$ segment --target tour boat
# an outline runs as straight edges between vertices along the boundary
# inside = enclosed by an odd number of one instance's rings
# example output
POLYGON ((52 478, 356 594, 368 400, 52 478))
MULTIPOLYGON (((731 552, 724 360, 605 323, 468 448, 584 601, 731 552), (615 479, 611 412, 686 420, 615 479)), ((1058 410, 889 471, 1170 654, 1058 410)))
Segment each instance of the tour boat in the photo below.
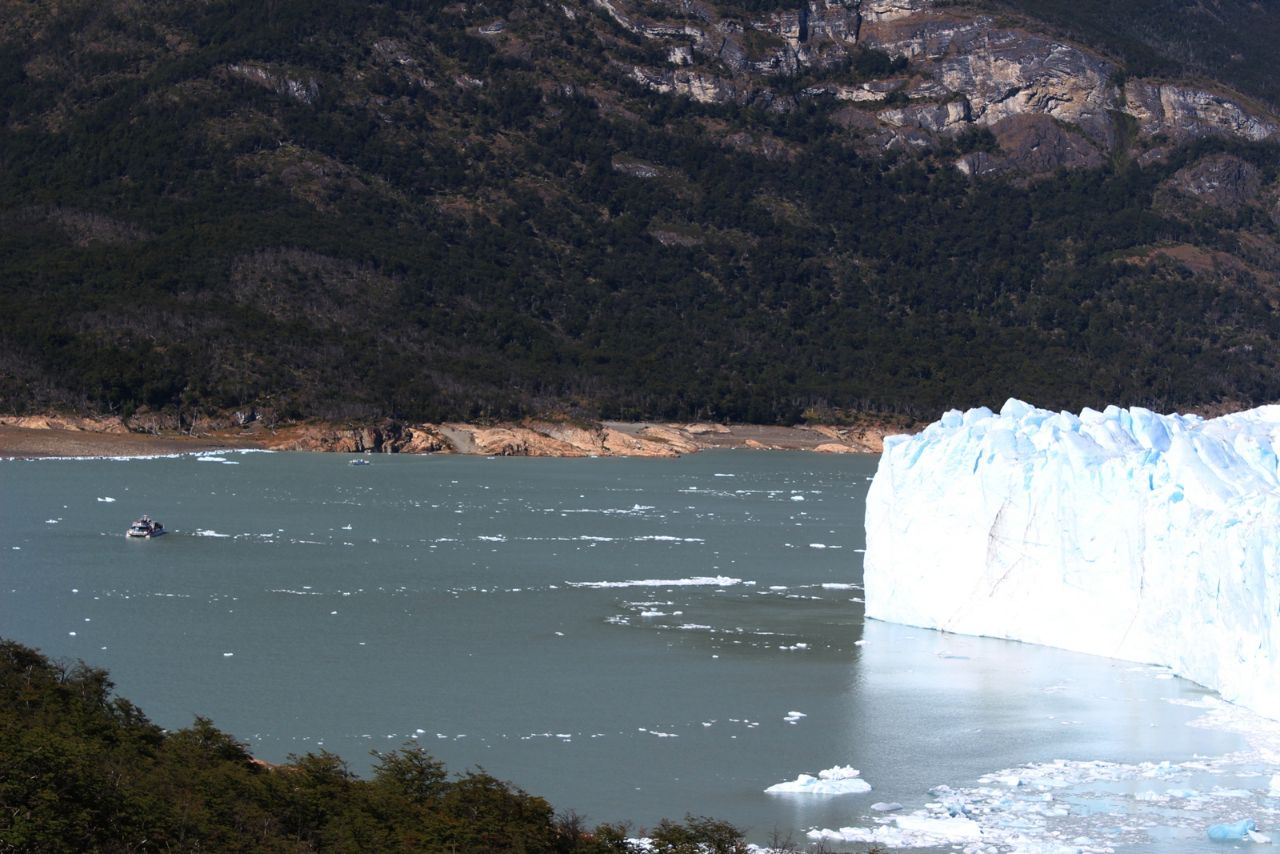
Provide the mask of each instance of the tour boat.
POLYGON ((132 523, 126 533, 126 536, 132 538, 151 538, 160 535, 164 533, 163 525, 145 515, 132 523))

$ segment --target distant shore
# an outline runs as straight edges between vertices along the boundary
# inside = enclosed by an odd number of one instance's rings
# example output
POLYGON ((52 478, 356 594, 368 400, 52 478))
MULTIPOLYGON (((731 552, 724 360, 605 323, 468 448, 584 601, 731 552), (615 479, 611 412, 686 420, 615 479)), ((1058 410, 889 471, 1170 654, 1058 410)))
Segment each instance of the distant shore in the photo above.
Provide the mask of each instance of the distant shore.
POLYGON ((880 453, 885 435, 910 431, 899 425, 869 423, 855 428, 820 425, 793 426, 653 423, 627 422, 566 423, 537 420, 487 426, 460 424, 401 424, 355 425, 324 422, 269 427, 254 423, 243 429, 216 429, 192 434, 173 431, 133 432, 119 419, 95 419, 54 416, 0 417, 0 458, 156 456, 172 454, 243 450, 294 450, 346 453, 415 453, 560 457, 605 456, 672 457, 712 448, 734 448, 813 451, 825 453, 880 453))

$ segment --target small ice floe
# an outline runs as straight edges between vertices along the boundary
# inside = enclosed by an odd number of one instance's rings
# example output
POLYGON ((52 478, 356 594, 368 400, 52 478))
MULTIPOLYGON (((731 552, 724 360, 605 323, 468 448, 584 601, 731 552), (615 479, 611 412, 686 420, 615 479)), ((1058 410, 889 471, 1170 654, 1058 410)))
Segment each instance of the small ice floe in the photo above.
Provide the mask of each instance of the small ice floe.
POLYGON ((198 529, 193 532, 194 536, 202 537, 223 538, 228 538, 232 535, 220 533, 214 530, 208 529, 198 529))
POLYGON ((48 519, 44 521, 47 524, 58 524, 60 520, 56 519, 48 519))
POLYGON ((793 781, 776 784, 767 788, 765 793, 796 793, 826 795, 857 794, 869 792, 872 787, 860 777, 860 772, 850 766, 837 766, 820 772, 816 777, 808 774, 801 774, 793 781))
POLYGON ((594 588, 660 587, 691 586, 712 586, 721 587, 730 586, 742 583, 742 579, 723 576, 713 577, 693 577, 678 579, 651 579, 616 581, 572 582, 565 582, 571 587, 594 588))
POLYGON ((791 501, 800 502, 806 501, 804 495, 791 495, 790 498, 791 501))
POLYGON ((823 583, 821 585, 822 589, 833 590, 842 590, 861 589, 860 585, 849 583, 823 583))
POLYGON ((792 710, 787 713, 783 720, 789 724, 796 724, 801 719, 808 716, 805 713, 792 710))
POLYGON ((684 538, 668 535, 644 535, 631 538, 635 542, 644 542, 648 541, 655 542, 672 542, 695 543, 702 543, 706 541, 701 538, 684 538))
POLYGON ((221 654, 225 658, 233 657, 235 653, 231 652, 225 652, 221 654))
POLYGON ((878 802, 871 805, 870 809, 879 812, 890 812, 903 809, 903 804, 896 802, 878 802))
POLYGON ((1280 774, 1276 774, 1270 778, 1270 787, 1268 796, 1274 798, 1280 798, 1280 774))
POLYGON ((1216 841, 1242 841, 1249 838, 1252 833, 1256 833, 1257 829, 1256 821, 1249 819, 1243 819, 1236 822, 1210 825, 1206 831, 1209 839, 1216 841))
POLYGON ((104 497, 98 497, 96 500, 99 502, 108 503, 112 503, 116 501, 115 497, 106 496, 104 497))

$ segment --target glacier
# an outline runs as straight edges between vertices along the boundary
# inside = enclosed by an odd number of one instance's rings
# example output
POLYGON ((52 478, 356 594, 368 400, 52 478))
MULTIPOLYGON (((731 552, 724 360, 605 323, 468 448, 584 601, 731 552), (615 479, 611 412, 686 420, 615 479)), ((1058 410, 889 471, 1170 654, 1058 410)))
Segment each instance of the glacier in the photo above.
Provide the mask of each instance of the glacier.
POLYGON ((1280 719, 1280 404, 1208 419, 1192 415, 1163 415, 1138 407, 1054 413, 1011 398, 996 414, 986 407, 948 412, 917 435, 889 437, 868 493, 865 518, 864 593, 867 617, 920 627, 1042 644, 1092 654, 1163 666, 1265 716, 1280 719))

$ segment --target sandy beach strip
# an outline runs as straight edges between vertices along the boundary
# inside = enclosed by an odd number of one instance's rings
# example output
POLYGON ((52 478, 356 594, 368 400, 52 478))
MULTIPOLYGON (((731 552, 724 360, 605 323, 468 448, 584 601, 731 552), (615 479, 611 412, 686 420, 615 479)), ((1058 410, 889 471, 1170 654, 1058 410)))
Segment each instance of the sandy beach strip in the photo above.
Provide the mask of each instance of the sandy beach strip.
POLYGON ((159 436, 141 433, 110 433, 75 430, 39 429, 0 425, 0 458, 159 456, 182 453, 240 449, 261 447, 257 442, 202 437, 174 436, 159 436))

